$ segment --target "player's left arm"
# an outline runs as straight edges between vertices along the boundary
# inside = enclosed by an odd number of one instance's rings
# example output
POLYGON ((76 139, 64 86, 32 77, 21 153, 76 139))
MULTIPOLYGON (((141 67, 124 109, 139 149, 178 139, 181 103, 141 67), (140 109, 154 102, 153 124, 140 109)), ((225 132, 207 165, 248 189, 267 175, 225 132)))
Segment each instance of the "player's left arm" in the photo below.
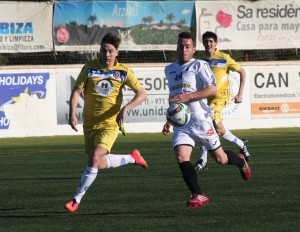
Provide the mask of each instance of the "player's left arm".
POLYGON ((145 90, 139 81, 137 77, 131 68, 124 66, 126 67, 127 75, 126 80, 124 84, 128 86, 135 94, 135 96, 131 99, 132 100, 122 107, 117 117, 117 122, 120 128, 123 124, 128 111, 131 109, 132 109, 139 105, 144 101, 147 99, 147 94, 145 90))
POLYGON ((240 82, 238 94, 235 96, 234 101, 236 103, 241 103, 243 100, 243 94, 246 78, 246 73, 245 71, 241 66, 239 71, 237 71, 240 75, 240 82))
POLYGON ((185 103, 191 101, 203 99, 207 98, 216 94, 216 86, 214 85, 209 85, 200 90, 190 93, 184 94, 186 93, 176 95, 172 97, 169 98, 169 102, 172 103, 185 103))
POLYGON ((230 55, 226 54, 225 57, 227 64, 227 69, 236 72, 238 72, 240 76, 240 82, 239 89, 237 94, 234 98, 234 103, 241 103, 243 99, 243 93, 246 79, 246 75, 245 71, 240 65, 240 64, 235 61, 230 55))
POLYGON ((119 114, 118 113, 117 122, 120 127, 121 127, 124 122, 124 120, 126 116, 128 111, 133 108, 139 105, 144 101, 147 99, 147 95, 145 89, 141 86, 135 93, 135 95, 131 101, 129 103, 122 107, 119 114))

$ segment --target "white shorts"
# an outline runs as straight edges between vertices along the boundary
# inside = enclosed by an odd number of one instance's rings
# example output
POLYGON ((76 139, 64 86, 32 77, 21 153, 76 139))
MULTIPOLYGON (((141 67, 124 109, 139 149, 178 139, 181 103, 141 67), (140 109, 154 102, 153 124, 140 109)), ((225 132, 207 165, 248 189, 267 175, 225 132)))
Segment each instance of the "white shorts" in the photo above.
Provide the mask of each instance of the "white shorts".
POLYGON ((209 151, 215 150, 216 149, 221 146, 221 145, 218 134, 215 130, 211 120, 200 120, 196 122, 190 122, 186 125, 183 127, 174 128, 173 143, 173 149, 178 146, 181 145, 189 145, 193 147, 195 147, 195 143, 199 143, 204 146, 209 151))

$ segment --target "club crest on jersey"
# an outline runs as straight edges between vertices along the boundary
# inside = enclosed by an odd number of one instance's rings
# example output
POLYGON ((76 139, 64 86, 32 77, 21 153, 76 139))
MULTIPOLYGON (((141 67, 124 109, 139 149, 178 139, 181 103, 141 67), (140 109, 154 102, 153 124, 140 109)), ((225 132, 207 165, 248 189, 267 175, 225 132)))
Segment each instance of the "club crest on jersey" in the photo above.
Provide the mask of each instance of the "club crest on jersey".
POLYGON ((212 59, 210 60, 204 60, 207 61, 209 64, 209 66, 214 67, 225 67, 226 65, 226 63, 227 61, 223 59, 212 59))
POLYGON ((116 79, 121 79, 121 75, 122 77, 121 72, 117 71, 116 71, 113 73, 113 77, 116 79))
POLYGON ((212 66, 217 66, 218 64, 218 60, 212 60, 211 65, 212 66))
POLYGON ((95 88, 97 92, 100 96, 108 96, 113 90, 113 85, 111 81, 107 79, 102 79, 104 80, 100 80, 96 85, 95 88))

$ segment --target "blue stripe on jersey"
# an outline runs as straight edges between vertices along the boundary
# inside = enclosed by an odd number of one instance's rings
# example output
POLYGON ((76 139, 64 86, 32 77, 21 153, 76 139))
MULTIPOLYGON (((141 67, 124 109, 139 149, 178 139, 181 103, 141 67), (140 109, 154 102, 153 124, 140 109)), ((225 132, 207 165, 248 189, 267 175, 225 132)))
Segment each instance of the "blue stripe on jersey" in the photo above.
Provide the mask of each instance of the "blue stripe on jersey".
POLYGON ((88 78, 98 77, 99 78, 112 78, 121 81, 125 81, 127 74, 127 72, 123 70, 111 70, 107 72, 105 70, 101 70, 95 69, 90 68, 89 70, 88 68, 88 78))
POLYGON ((195 64, 197 60, 193 60, 193 61, 186 63, 188 64, 186 68, 185 67, 185 72, 188 72, 191 67, 192 67, 196 69, 196 67, 194 67, 195 64))
POLYGON ((204 59, 207 63, 208 61, 209 66, 212 67, 224 67, 226 66, 226 62, 228 62, 224 59, 213 59, 207 60, 209 59, 204 59))

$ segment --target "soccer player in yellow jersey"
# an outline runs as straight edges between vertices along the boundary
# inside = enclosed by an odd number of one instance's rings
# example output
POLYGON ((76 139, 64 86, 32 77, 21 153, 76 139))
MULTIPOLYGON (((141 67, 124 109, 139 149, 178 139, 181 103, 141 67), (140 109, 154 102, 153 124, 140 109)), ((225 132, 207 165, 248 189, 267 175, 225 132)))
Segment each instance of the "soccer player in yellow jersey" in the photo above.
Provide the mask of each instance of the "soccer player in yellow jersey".
POLYGON ((76 109, 79 97, 82 93, 84 94, 83 127, 86 152, 88 156, 88 161, 86 169, 83 173, 76 193, 70 202, 66 203, 64 207, 72 213, 76 211, 81 200, 84 195, 97 176, 98 170, 119 167, 131 163, 147 168, 147 164, 138 151, 134 150, 129 154, 110 154, 111 149, 119 133, 119 129, 123 127, 123 123, 128 111, 146 100, 147 96, 144 89, 131 69, 127 66, 118 62, 117 58, 118 54, 118 48, 121 41, 119 37, 111 33, 107 33, 103 38, 101 42, 100 53, 100 59, 96 59, 86 63, 82 69, 77 79, 70 98, 69 125, 77 132, 77 124, 76 109), (122 88, 126 85, 136 94, 131 101, 121 108, 123 95, 122 88))
MULTIPOLYGON (((242 140, 238 138, 225 128, 222 122, 222 111, 227 105, 230 100, 230 88, 229 71, 234 71, 240 73, 240 84, 238 94, 234 98, 234 103, 238 104, 242 102, 243 98, 243 92, 245 83, 246 75, 244 70, 235 60, 230 57, 230 55, 222 52, 218 49, 216 47, 218 43, 217 36, 215 33, 209 31, 202 34, 202 39, 203 45, 205 49, 206 58, 203 60, 207 61, 215 76, 217 89, 216 95, 208 98, 208 103, 215 111, 213 118, 214 126, 218 134, 224 139, 237 145, 240 149, 240 153, 242 153, 248 162, 250 155, 247 149, 247 140, 242 140)), ((207 168, 207 149, 201 145, 200 150, 200 158, 195 166, 196 170, 201 170, 207 168)))

